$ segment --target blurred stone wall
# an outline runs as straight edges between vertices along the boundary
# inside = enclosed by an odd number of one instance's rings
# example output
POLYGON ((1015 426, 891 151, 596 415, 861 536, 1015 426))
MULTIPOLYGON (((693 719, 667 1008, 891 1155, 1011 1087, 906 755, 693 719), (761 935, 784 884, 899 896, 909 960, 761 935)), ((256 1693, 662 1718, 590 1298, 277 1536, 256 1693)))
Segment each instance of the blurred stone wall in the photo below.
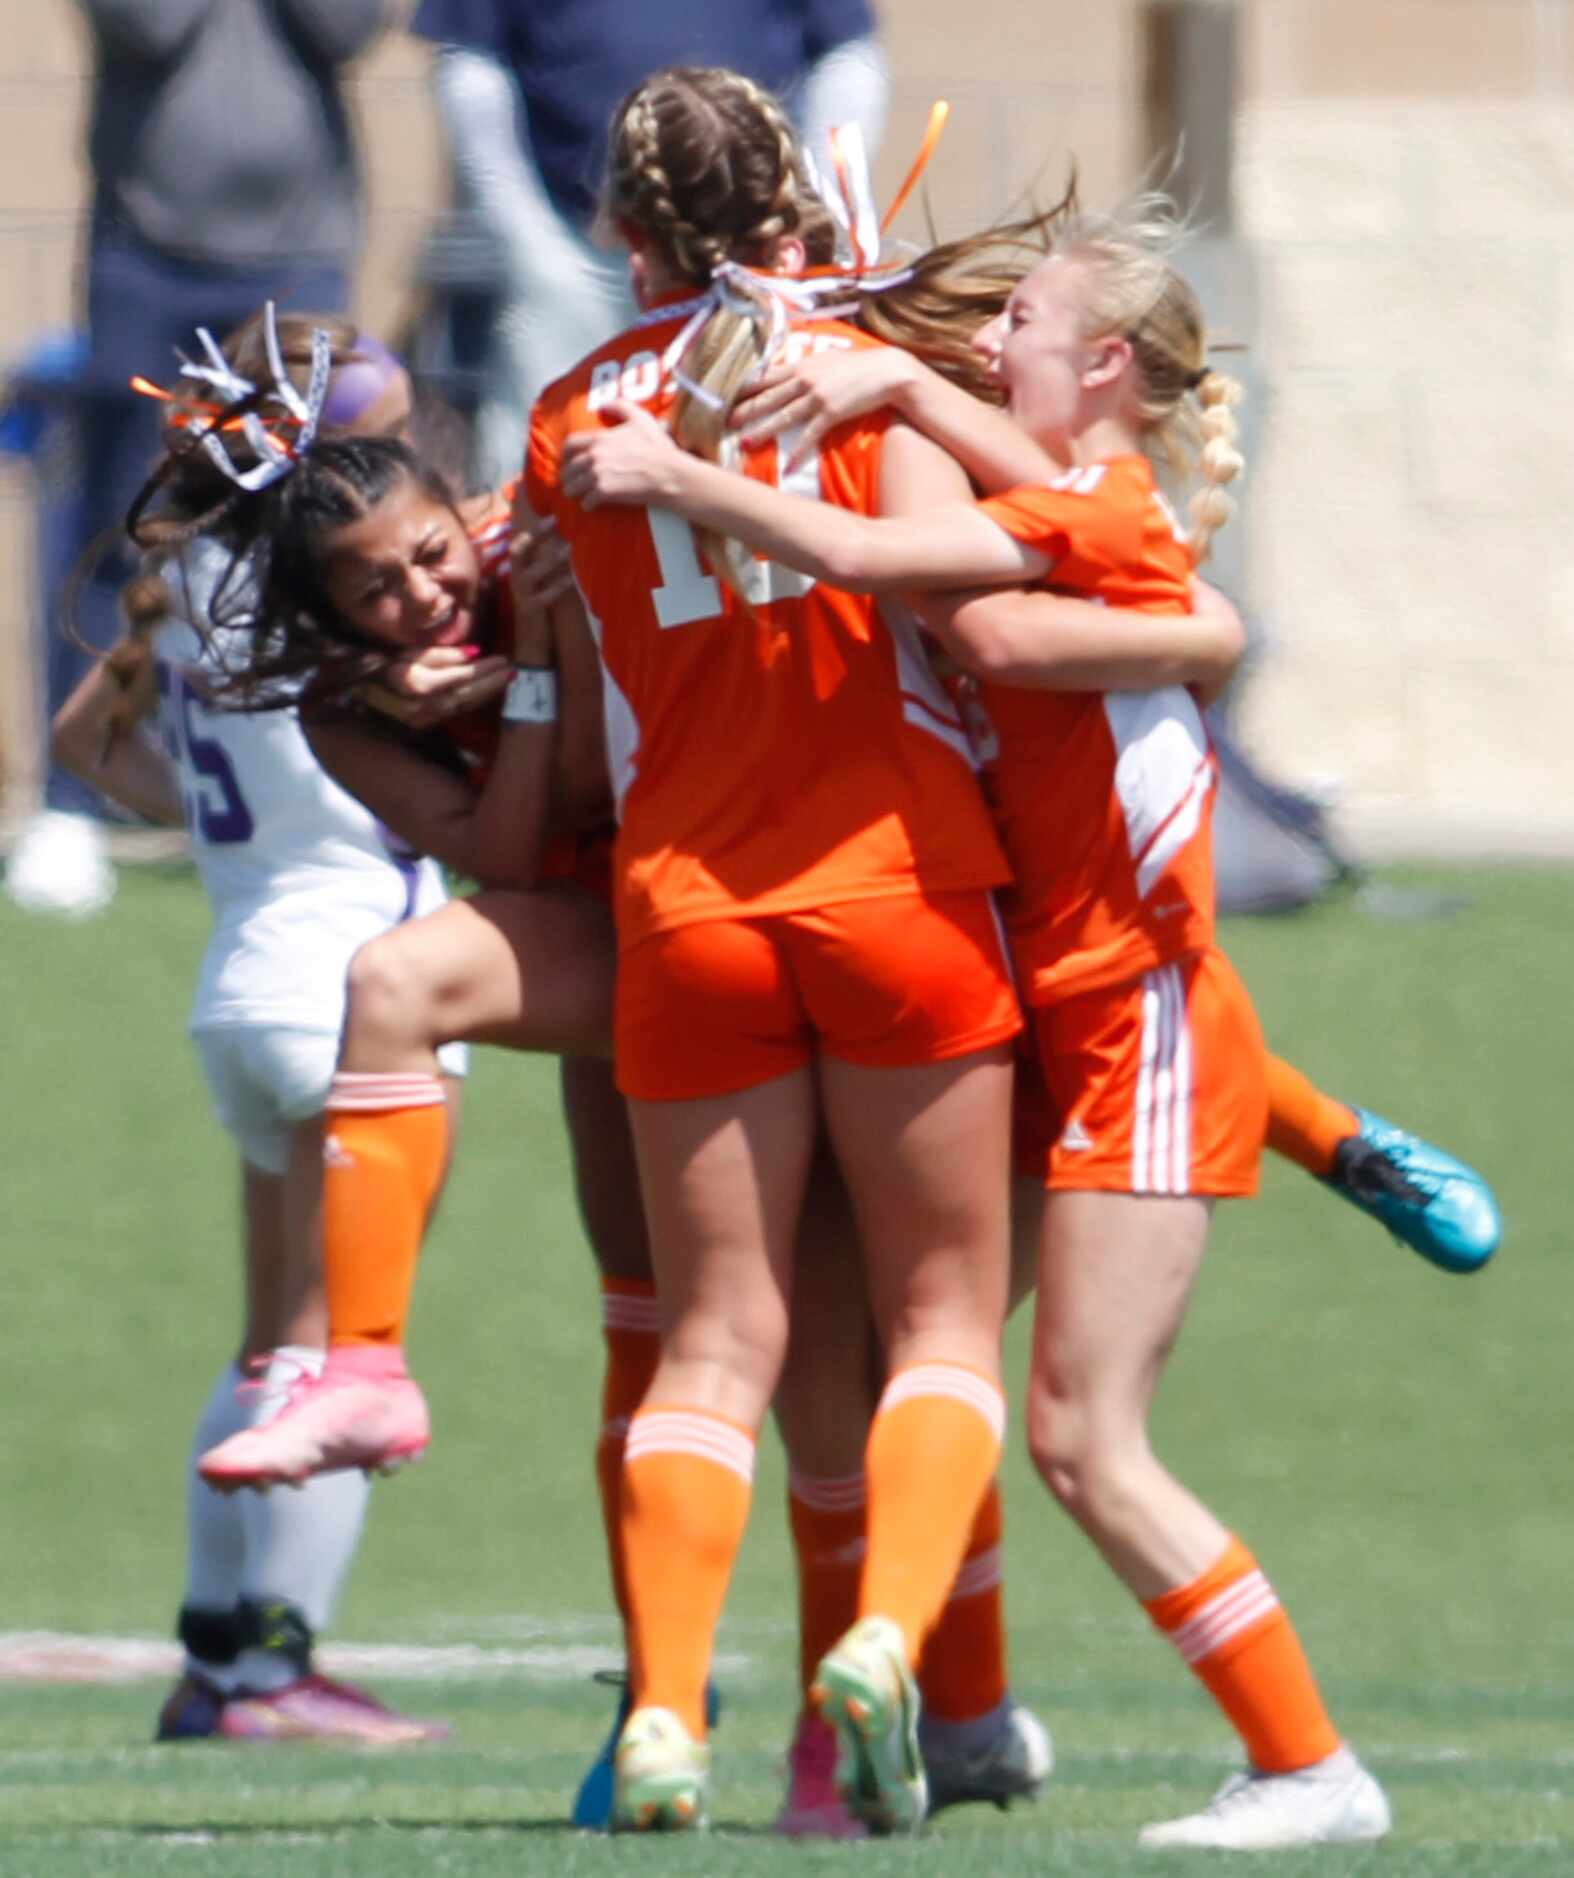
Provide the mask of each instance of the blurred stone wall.
POLYGON ((1266 623, 1268 648, 1243 695, 1244 738, 1271 774, 1333 785, 1341 824, 1358 852, 1574 853, 1574 759, 1566 726, 1574 684, 1574 557, 1567 519, 1574 482, 1574 10, 1561 0, 1253 0, 1245 12, 1235 188, 1240 230, 1256 252, 1263 371, 1270 389, 1262 450, 1247 497, 1252 595, 1266 623))
MULTIPOLYGON (((1574 768, 1555 721, 1574 673, 1574 558, 1562 542, 1574 354, 1574 0, 1244 0, 1241 13, 1235 191, 1238 231, 1252 252, 1258 309, 1253 374, 1265 383, 1238 545, 1228 557, 1264 627, 1264 649, 1241 699, 1245 739, 1271 775, 1338 788, 1341 822, 1359 851, 1574 850, 1574 768)), ((1108 200, 1133 183, 1150 158, 1144 118, 1145 0, 886 0, 883 16, 897 84, 879 180, 889 194, 914 151, 931 99, 951 100, 953 120, 922 200, 904 212, 898 234, 955 234, 1030 196, 1056 194, 1074 151, 1089 200, 1108 200)), ((79 143, 86 41, 72 0, 0 0, 0 363, 70 320, 82 191, 79 143)), ((367 149, 371 219, 357 312, 373 328, 394 329, 407 307, 412 256, 446 186, 419 46, 396 31, 361 65, 352 84, 367 149)), ((31 503, 23 472, 0 465, 0 772, 25 793, 33 757, 25 679, 31 503)))
MULTIPOLYGON (((65 0, 0 0, 0 370, 10 367, 38 337, 70 325, 72 284, 81 199, 78 136, 83 48, 73 7, 65 0)), ((36 753, 32 679, 32 500, 29 475, 10 458, 0 457, 0 790, 0 815, 17 812, 29 790, 36 753)))

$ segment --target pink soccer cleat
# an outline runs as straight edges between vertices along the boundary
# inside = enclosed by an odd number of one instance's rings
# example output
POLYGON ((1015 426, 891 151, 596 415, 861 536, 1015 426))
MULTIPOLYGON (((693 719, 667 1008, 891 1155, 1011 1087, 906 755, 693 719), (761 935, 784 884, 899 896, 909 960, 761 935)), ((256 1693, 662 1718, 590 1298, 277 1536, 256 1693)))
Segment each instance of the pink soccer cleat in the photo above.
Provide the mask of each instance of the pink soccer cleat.
POLYGON ((208 1485, 224 1492, 246 1487, 264 1490, 276 1484, 298 1485, 318 1474, 354 1469, 386 1473, 421 1456, 430 1441, 429 1413, 418 1385, 407 1375, 402 1351, 396 1347, 340 1345, 331 1347, 320 1378, 302 1377, 290 1386, 283 1406, 266 1422, 238 1433, 201 1456, 197 1471, 208 1485))
POLYGON ((355 1687, 313 1673, 268 1694, 241 1694, 226 1702, 218 1719, 217 1735, 230 1740, 300 1742, 333 1742, 368 1748, 393 1748, 411 1746, 446 1739, 450 1731, 445 1724, 418 1720, 398 1714, 355 1687))
POLYGON ((800 1714, 788 1755, 789 1787, 775 1824, 776 1832, 790 1837, 861 1838, 868 1836, 868 1827, 851 1813, 836 1786, 838 1743, 833 1727, 810 1709, 800 1714))

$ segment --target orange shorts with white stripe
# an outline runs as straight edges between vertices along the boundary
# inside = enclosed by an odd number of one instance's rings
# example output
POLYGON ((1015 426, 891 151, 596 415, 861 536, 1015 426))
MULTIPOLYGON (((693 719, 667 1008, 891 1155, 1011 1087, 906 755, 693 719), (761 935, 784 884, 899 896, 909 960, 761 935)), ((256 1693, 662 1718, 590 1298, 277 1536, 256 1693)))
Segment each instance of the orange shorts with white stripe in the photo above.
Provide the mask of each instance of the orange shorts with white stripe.
POLYGON ((1255 1012, 1244 986, 1222 951, 1212 947, 1121 984, 1031 1008, 1025 1054, 1019 1063, 1014 1123, 1017 1170, 1051 1189, 1226 1197, 1254 1194, 1267 1121, 1266 1050, 1255 1012))
POLYGON ((926 895, 899 894, 750 919, 701 921, 658 932, 622 954, 616 978, 613 1060, 618 1086, 627 1095, 642 1100, 692 1100, 737 1092, 802 1068, 820 1054, 870 1068, 918 1067, 983 1050, 1017 1035, 1022 1022, 992 896, 981 890, 926 895))

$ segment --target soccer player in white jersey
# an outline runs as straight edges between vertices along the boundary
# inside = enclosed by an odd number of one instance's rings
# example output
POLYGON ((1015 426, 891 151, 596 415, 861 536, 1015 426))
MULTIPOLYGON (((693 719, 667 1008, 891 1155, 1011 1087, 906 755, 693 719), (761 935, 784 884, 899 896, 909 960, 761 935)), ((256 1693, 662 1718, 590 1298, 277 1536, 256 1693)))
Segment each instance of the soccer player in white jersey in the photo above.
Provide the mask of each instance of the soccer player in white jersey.
MULTIPOLYGON (((195 1426, 192 1455, 269 1414, 294 1376, 321 1368, 326 1330, 313 1229, 323 1154, 319 1114, 334 1070, 349 958, 364 941, 446 899, 440 870, 395 843, 362 805, 327 777, 311 754, 294 710, 248 714, 211 708, 204 680, 225 670, 227 637, 208 628, 208 604, 232 557, 202 540, 126 589, 127 636, 62 707, 53 731, 58 757, 130 808, 157 822, 185 823, 214 918, 189 1021, 218 1118, 235 1139, 242 1162, 245 1322, 239 1355, 221 1368, 195 1426)), ((299 1494, 229 1498, 188 1472, 188 1570, 177 1624, 186 1666, 158 1715, 158 1739, 345 1739, 372 1745, 416 1744, 447 1731, 391 1712, 360 1690, 314 1673, 312 1640, 327 1622, 359 1541, 370 1485, 356 1472, 315 1479, 299 1494)), ((323 422, 342 432, 402 432, 411 418, 410 380, 391 353, 341 320, 287 315, 275 329, 288 369, 301 376, 313 326, 330 332, 335 362, 323 401, 323 422)), ((229 341, 226 360, 241 375, 263 376, 263 323, 252 321, 229 341)), ((493 673, 453 663, 445 676, 477 693, 493 673)), ((446 1057, 451 1095, 466 1064, 461 1045, 446 1057)), ((170 421, 190 421, 192 402, 176 399, 170 421)))

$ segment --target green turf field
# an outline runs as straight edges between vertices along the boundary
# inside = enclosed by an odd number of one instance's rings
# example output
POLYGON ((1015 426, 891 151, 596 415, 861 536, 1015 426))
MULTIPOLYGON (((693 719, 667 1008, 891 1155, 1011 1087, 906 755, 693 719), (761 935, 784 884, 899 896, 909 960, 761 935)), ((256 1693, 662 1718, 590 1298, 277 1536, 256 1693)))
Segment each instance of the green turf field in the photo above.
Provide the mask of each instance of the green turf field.
MULTIPOLYGON (((376 1680, 380 1693, 456 1723, 454 1744, 403 1756, 147 1743, 161 1684, 0 1685, 0 1874, 297 1874, 919 1871, 954 1877, 1195 1869, 1195 1854, 1138 1855, 1134 1828, 1202 1801, 1231 1763, 1227 1733, 1033 1480, 1018 1439, 1006 1469, 1014 1687, 1052 1726, 1061 1766, 1037 1809, 946 1815, 920 1845, 788 1847, 766 1836, 792 1704, 791 1583, 778 1456, 767 1442, 754 1521, 722 1633, 725 1701, 709 1841, 598 1842, 565 1829, 567 1798, 610 1713, 584 1669, 614 1658, 589 1468, 598 1362, 593 1283, 568 1194, 551 1065, 480 1055, 460 1163, 428 1256, 411 1349, 432 1401, 437 1439, 428 1464, 381 1488, 337 1632, 345 1640, 510 1649, 523 1666, 440 1680, 376 1680)), ((1275 1046, 1332 1087, 1455 1148, 1493 1176, 1510 1228, 1497 1264, 1474 1280, 1438 1275, 1292 1169, 1270 1168, 1261 1203, 1227 1209, 1156 1422, 1160 1451, 1255 1547, 1297 1621, 1339 1721, 1388 1786, 1398 1828, 1383 1848, 1258 1858, 1268 1872, 1515 1875, 1574 1871, 1574 1621, 1570 1620, 1568 1123, 1574 1019, 1565 970, 1574 923, 1574 873, 1505 869, 1384 875, 1381 910, 1346 898, 1286 921, 1234 922, 1225 932, 1275 1046), (1446 917, 1412 918, 1441 897, 1459 902, 1446 917)), ((235 1312, 234 1159, 207 1108, 181 1023, 204 927, 200 891, 182 869, 128 871, 110 917, 75 928, 0 911, 0 1012, 7 1055, 4 1308, 0 1312, 0 1629, 163 1637, 180 1593, 182 1464, 191 1421, 225 1349, 235 1312)))

